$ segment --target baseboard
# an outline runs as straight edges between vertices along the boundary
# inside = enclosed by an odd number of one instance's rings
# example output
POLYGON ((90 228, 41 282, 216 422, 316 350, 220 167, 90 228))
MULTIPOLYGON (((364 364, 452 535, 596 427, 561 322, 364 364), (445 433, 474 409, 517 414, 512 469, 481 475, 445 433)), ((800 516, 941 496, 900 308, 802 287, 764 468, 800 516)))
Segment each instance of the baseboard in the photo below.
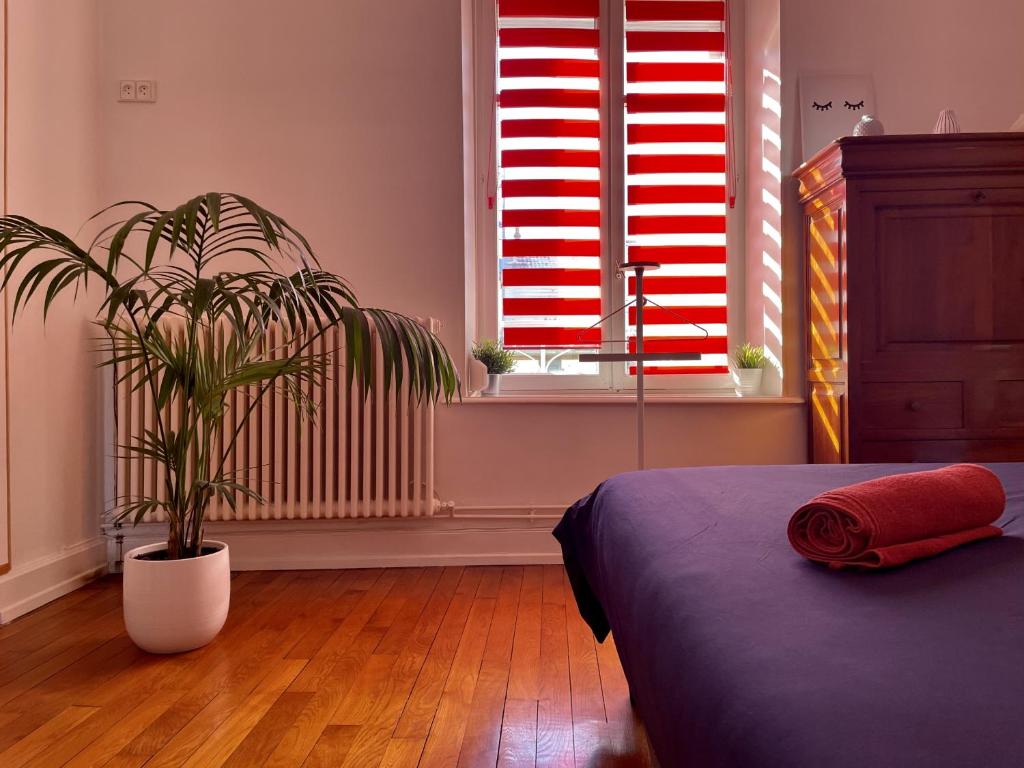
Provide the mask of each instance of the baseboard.
POLYGON ((16 563, 9 573, 0 578, 0 624, 5 624, 51 601, 71 592, 105 572, 107 567, 107 544, 105 536, 97 536, 64 548, 60 552, 20 564, 16 563))
MULTIPOLYGON (((225 541, 229 547, 232 570, 278 570, 418 566, 528 564, 561 563, 560 549, 551 534, 552 522, 548 520, 472 520, 442 518, 422 519, 272 521, 236 521, 207 523, 206 538, 225 541)), ((124 553, 133 547, 161 539, 165 530, 161 525, 144 524, 134 528, 122 528, 124 553)), ((112 553, 111 563, 117 560, 116 553, 112 553)))

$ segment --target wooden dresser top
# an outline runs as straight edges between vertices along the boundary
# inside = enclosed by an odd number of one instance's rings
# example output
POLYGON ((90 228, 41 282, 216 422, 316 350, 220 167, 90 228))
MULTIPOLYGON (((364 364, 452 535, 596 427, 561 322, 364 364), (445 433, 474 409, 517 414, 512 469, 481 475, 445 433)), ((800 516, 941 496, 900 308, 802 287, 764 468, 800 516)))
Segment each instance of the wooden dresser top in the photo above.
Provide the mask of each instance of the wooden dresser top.
POLYGON ((954 174, 961 173, 1024 173, 1024 132, 1003 132, 999 133, 912 134, 869 137, 843 137, 827 145, 792 173, 800 182, 800 200, 819 193, 839 180, 890 175, 954 174))

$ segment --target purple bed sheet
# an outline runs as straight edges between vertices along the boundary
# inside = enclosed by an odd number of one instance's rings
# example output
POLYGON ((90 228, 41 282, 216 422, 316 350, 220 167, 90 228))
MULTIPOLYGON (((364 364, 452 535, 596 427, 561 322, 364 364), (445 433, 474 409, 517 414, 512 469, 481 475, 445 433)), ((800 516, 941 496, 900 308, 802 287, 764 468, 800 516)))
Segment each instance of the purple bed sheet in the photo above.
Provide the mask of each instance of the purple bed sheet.
POLYGON ((663 768, 969 768, 1020 768, 1024 761, 1024 464, 990 464, 1006 488, 1008 503, 999 524, 1006 534, 887 572, 835 572, 804 560, 790 548, 785 530, 788 519, 801 503, 827 489, 885 475, 929 468, 919 465, 713 467, 635 472, 613 477, 570 508, 555 530, 581 612, 601 640, 611 628, 638 711, 663 768))

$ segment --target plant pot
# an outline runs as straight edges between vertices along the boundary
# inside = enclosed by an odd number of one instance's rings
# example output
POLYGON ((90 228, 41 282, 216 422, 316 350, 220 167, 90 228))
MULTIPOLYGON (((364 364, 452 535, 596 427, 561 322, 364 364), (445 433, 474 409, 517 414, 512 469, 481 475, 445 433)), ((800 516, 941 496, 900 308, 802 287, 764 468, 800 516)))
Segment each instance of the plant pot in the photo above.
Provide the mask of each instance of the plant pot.
POLYGON ((225 623, 230 601, 230 581, 229 550, 225 543, 207 540, 203 546, 218 548, 216 552, 198 557, 176 560, 140 560, 139 556, 167 548, 165 543, 150 544, 130 550, 124 557, 123 589, 124 618, 128 634, 140 648, 151 653, 163 654, 184 652, 206 645, 216 636, 225 623))
POLYGON ((757 368, 748 368, 746 369, 732 369, 732 376, 734 383, 735 393, 739 396, 755 396, 760 394, 763 374, 763 369, 757 368))
POLYGON ((500 391, 501 374, 493 374, 489 373, 487 376, 487 384, 481 393, 484 396, 495 396, 499 395, 500 391))

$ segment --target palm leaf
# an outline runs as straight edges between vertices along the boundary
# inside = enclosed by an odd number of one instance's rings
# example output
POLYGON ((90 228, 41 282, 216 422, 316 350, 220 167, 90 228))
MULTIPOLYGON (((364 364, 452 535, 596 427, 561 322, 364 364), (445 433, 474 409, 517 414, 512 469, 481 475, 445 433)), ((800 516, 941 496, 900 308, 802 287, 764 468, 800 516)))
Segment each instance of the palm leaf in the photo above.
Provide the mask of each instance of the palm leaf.
POLYGON ((344 337, 345 382, 369 394, 379 374, 386 389, 407 386, 416 397, 451 400, 460 394, 458 373, 438 337, 411 318, 389 310, 361 307, 347 282, 322 268, 307 239, 285 219, 239 194, 213 192, 195 196, 169 211, 141 201, 126 201, 107 207, 89 220, 96 231, 87 246, 80 246, 69 236, 19 215, 0 216, 0 287, 14 286, 13 314, 41 295, 44 318, 56 301, 96 278, 101 284, 97 324, 102 328, 102 365, 113 367, 115 380, 146 388, 155 405, 156 426, 117 448, 121 452, 148 458, 164 466, 164 485, 155 496, 116 500, 115 519, 136 522, 161 509, 170 521, 169 553, 172 558, 200 551, 205 511, 212 498, 234 506, 239 496, 263 503, 258 493, 223 473, 223 456, 213 454, 213 439, 232 391, 243 388, 260 390, 221 448, 230 449, 263 392, 282 391, 309 417, 315 410, 307 391, 325 381, 335 351, 317 351, 325 332, 337 326, 344 337), (270 344, 272 331, 299 344, 270 344), (178 412, 174 428, 162 416, 171 407, 178 412), (374 361, 376 342, 381 350, 379 371, 374 361))

